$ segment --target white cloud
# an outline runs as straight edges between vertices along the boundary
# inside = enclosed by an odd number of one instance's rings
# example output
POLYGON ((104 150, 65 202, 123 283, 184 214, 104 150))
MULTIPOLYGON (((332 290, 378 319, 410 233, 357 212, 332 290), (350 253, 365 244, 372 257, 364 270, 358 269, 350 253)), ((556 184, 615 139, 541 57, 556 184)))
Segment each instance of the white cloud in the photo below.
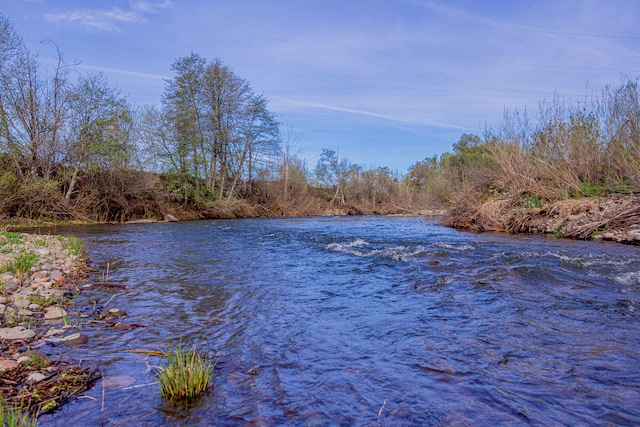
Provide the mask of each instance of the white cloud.
POLYGON ((171 0, 165 0, 161 2, 157 2, 142 0, 136 1, 131 2, 132 9, 148 13, 155 13, 162 9, 172 8, 173 4, 171 0))
POLYGON ((298 108, 302 107, 327 110, 347 113, 372 117, 400 123, 425 126, 432 126, 441 128, 461 130, 469 131, 470 130, 477 130, 448 123, 434 121, 430 122, 423 120, 416 120, 404 117, 393 116, 359 109, 342 107, 314 102, 289 99, 279 99, 275 102, 282 106, 292 106, 298 108))
POLYGON ((135 23, 145 21, 135 12, 122 10, 116 7, 110 10, 87 10, 71 11, 54 14, 45 14, 45 19, 50 22, 61 23, 78 23, 85 26, 105 31, 115 31, 119 30, 119 24, 126 23, 135 23))
POLYGON ((68 11, 54 14, 45 14, 44 17, 48 22, 81 24, 87 27, 104 31, 120 31, 120 24, 133 24, 147 21, 143 14, 151 13, 155 13, 162 9, 170 8, 173 3, 169 0, 165 0, 161 2, 155 2, 144 0, 132 2, 130 11, 115 7, 110 10, 89 9, 68 11))

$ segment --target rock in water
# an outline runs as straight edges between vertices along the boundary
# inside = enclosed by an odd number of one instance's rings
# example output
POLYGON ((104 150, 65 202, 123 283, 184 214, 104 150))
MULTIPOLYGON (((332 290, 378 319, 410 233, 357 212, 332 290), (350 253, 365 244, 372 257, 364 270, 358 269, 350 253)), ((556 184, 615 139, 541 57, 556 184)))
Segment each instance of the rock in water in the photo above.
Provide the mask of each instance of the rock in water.
POLYGON ((65 310, 59 307, 52 307, 45 313, 44 318, 46 320, 51 320, 60 319, 64 318, 67 314, 65 310))
POLYGON ((75 333, 63 338, 62 338, 60 342, 70 346, 83 344, 87 343, 89 339, 86 335, 78 333, 75 333))
POLYGON ((36 333, 32 330, 27 329, 22 326, 17 326, 10 328, 0 328, 0 339, 7 340, 26 340, 35 337, 36 333))

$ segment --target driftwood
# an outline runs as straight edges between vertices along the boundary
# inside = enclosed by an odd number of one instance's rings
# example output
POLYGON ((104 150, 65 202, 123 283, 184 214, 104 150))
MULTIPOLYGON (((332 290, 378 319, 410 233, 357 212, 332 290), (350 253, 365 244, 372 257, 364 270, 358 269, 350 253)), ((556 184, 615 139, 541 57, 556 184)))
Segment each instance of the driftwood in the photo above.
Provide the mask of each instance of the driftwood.
POLYGON ((131 289, 130 288, 130 286, 121 284, 113 283, 99 282, 95 282, 97 283, 84 284, 82 287, 83 290, 89 289, 104 288, 127 290, 131 289))

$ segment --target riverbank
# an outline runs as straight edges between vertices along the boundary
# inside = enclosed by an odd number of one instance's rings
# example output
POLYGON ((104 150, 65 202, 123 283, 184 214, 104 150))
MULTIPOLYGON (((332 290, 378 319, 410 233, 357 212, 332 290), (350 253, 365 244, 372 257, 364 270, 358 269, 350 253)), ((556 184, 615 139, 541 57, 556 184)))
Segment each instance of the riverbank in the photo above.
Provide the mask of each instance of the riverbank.
POLYGON ((536 234, 553 234, 558 237, 586 240, 603 240, 636 245, 640 245, 640 192, 627 192, 625 193, 613 193, 606 196, 563 200, 552 203, 545 203, 538 201, 529 201, 529 203, 516 202, 511 199, 490 198, 478 204, 459 204, 446 215, 443 221, 444 225, 463 230, 536 234))
POLYGON ((87 337, 77 330, 75 316, 69 311, 79 283, 88 270, 81 243, 78 239, 58 236, 29 234, 1 231, 0 237, 0 392, 3 407, 16 407, 35 414, 54 410, 71 397, 89 388, 99 376, 98 368, 90 364, 52 357, 46 352, 53 346, 74 346, 87 344, 87 337))

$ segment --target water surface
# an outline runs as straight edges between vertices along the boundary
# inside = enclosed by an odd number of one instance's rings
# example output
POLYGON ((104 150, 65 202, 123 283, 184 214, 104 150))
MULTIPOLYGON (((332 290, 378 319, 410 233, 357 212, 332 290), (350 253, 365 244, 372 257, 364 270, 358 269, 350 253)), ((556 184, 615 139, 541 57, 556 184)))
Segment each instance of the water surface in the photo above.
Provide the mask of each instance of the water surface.
MULTIPOLYGON (((41 417, 41 425, 229 425, 632 425, 640 423, 640 255, 639 248, 600 242, 574 242, 548 238, 462 233, 415 218, 389 217, 261 219, 88 227, 66 230, 83 238, 93 265, 111 281, 130 285, 131 291, 88 291, 76 299, 80 309, 91 296, 129 313, 124 321, 145 327, 119 332, 99 324, 86 324, 82 330, 90 336, 90 346, 70 350, 72 358, 99 361, 105 380, 54 414, 41 417), (215 356, 218 360, 213 379, 214 389, 187 412, 160 401, 153 373, 164 360, 125 350, 151 349, 162 350, 181 339, 215 356)), ((51 344, 50 354, 67 352, 51 344)))

